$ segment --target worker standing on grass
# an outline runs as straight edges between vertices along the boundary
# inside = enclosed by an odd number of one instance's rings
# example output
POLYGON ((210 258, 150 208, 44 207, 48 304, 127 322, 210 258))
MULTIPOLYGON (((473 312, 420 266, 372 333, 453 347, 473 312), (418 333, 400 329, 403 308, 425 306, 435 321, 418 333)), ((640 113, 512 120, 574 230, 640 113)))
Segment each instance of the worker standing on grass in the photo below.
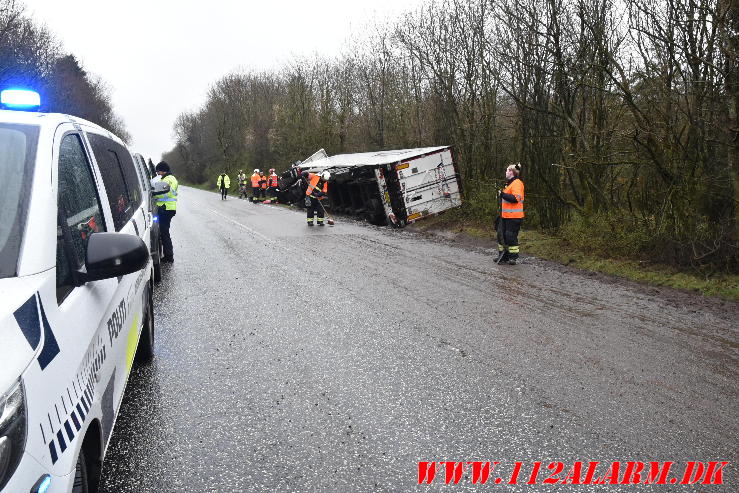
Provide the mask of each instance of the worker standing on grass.
POLYGON ((497 226, 497 238, 499 255, 496 263, 507 262, 512 265, 518 264, 519 250, 518 235, 524 216, 524 184, 520 177, 521 169, 520 163, 508 165, 506 172, 506 185, 503 190, 499 192, 499 199, 501 203, 501 216, 497 226))
POLYGON ((226 200, 229 187, 230 187, 230 179, 228 175, 224 172, 218 176, 217 185, 221 192, 221 196, 222 200, 226 200))
POLYGON ((274 167, 273 169, 268 170, 270 174, 268 178, 268 193, 270 201, 277 201, 277 196, 278 182, 279 178, 275 171, 274 167))
POLYGON ((252 202, 257 203, 260 193, 260 183, 259 185, 260 178, 259 173, 259 169, 255 169, 251 176, 252 196, 252 202))
POLYGON ((324 207, 320 201, 327 197, 328 191, 328 182, 330 178, 330 173, 325 171, 319 175, 303 171, 302 176, 308 184, 306 195, 307 222, 308 226, 314 226, 314 215, 317 215, 317 222, 318 226, 324 226, 324 217, 325 211, 324 207))
POLYGON ((174 262, 173 253, 173 247, 170 232, 170 227, 171 221, 176 213, 178 194, 178 181, 170 172, 170 166, 162 160, 155 168, 156 173, 161 177, 161 181, 165 182, 170 185, 168 192, 161 194, 155 194, 158 211, 158 216, 160 232, 163 250, 162 262, 174 262))

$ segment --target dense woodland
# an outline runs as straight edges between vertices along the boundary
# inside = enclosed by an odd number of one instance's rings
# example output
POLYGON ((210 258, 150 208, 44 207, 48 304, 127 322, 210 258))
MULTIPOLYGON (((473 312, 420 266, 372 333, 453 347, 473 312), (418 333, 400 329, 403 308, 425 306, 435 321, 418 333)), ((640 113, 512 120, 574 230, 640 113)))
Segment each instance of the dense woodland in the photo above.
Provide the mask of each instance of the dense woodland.
POLYGON ((71 114, 99 124, 126 140, 130 138, 120 118, 114 113, 107 88, 100 78, 91 75, 84 70, 74 55, 64 52, 60 42, 45 27, 38 24, 27 14, 23 3, 13 0, 0 0, 0 87, 20 87, 36 89, 42 96, 42 104, 41 111, 71 114))
POLYGON ((496 214, 495 194, 507 162, 522 162, 527 190, 527 224, 556 232, 578 245, 608 255, 653 259, 678 265, 737 271, 737 200, 739 196, 737 140, 739 1, 730 0, 441 0, 373 29, 364 42, 352 44, 340 58, 299 59, 273 73, 235 72, 214 83, 202 108, 181 114, 174 125, 178 145, 166 155, 184 179, 199 183, 213 181, 218 172, 258 167, 283 169, 323 147, 329 154, 453 144, 466 193, 468 215, 485 220, 496 214))

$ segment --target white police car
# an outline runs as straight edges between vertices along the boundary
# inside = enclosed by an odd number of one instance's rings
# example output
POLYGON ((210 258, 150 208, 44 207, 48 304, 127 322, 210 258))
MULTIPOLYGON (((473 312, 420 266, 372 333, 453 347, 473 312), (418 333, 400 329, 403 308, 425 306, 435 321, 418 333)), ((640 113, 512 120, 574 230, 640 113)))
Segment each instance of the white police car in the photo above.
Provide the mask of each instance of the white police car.
MULTIPOLYGON (((131 156, 121 140, 97 125, 66 115, 0 110, 0 319, 0 492, 95 492, 102 462, 133 362, 151 358, 153 346, 153 266, 149 246, 152 220, 144 209, 140 178, 131 156)), ((0 101, 5 108, 32 109, 39 106, 38 95, 21 91, 2 91, 0 101)))

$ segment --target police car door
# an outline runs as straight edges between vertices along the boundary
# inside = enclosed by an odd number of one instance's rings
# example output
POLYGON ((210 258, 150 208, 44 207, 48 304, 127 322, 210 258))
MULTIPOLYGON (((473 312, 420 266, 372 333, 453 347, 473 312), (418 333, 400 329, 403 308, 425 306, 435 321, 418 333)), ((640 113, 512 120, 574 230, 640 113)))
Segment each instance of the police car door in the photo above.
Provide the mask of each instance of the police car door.
POLYGON ((84 265, 88 237, 96 231, 105 231, 110 223, 110 214, 101 200, 100 180, 91 165, 81 133, 70 124, 59 126, 53 140, 52 185, 46 193, 40 186, 35 192, 54 194, 57 206, 56 251, 56 282, 47 283, 39 291, 39 314, 44 336, 38 363, 30 368, 36 375, 28 374, 29 443, 36 442, 29 450, 44 450, 40 461, 49 465, 57 475, 73 472, 82 439, 92 422, 101 415, 100 401, 106 389, 103 363, 105 359, 105 323, 118 286, 115 278, 78 285, 74 273, 84 265))
MULTIPOLYGON (((152 264, 150 259, 148 266, 140 271, 118 278, 113 307, 109 310, 103 341, 109 351, 108 357, 111 361, 113 375, 109 380, 105 380, 106 392, 102 408, 109 418, 103 421, 106 444, 110 434, 113 417, 117 412, 134 359, 143 318, 144 299, 147 292, 147 283, 150 277, 152 264)), ((109 137, 86 128, 86 135, 91 146, 96 164, 100 171, 105 187, 112 218, 112 230, 141 237, 148 246, 150 242, 142 205, 142 192, 132 158, 128 150, 119 142, 109 137)))

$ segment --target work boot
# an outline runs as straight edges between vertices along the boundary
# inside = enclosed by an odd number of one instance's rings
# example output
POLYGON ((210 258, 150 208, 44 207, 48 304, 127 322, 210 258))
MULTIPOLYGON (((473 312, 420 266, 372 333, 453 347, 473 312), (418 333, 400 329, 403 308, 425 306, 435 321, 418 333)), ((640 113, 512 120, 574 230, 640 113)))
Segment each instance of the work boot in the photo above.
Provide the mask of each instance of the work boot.
POLYGON ((499 250, 498 255, 496 259, 496 263, 500 263, 505 262, 509 260, 509 255, 507 251, 503 250, 499 250))
POLYGON ((518 254, 511 254, 509 258, 508 259, 508 264, 511 265, 517 265, 519 262, 518 254))

